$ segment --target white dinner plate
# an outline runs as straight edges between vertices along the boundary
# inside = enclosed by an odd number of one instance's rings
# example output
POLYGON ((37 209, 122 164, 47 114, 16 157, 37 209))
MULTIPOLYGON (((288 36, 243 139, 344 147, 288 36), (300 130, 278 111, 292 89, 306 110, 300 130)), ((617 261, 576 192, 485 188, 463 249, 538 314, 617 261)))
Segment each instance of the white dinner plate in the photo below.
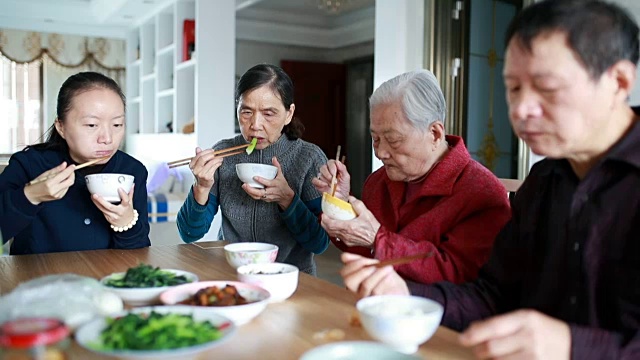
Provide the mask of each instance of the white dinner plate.
POLYGON ((412 355, 404 354, 397 351, 392 348, 376 342, 358 341, 350 342, 337 342, 324 345, 311 349, 303 354, 300 360, 416 360, 421 358, 412 355))
POLYGON ((113 356, 124 359, 165 359, 170 358, 183 359, 219 345, 232 336, 236 331, 236 327, 232 321, 225 317, 214 313, 203 313, 195 314, 188 307, 180 306, 160 306, 156 307, 147 307, 137 308, 115 315, 116 316, 122 316, 128 313, 148 313, 152 311, 163 314, 172 313, 193 315, 194 321, 208 321, 216 326, 225 325, 222 330, 222 335, 219 339, 193 346, 167 350, 105 350, 99 348, 100 343, 100 335, 107 325, 106 318, 101 318, 93 320, 79 328, 76 332, 75 337, 77 342, 83 347, 93 352, 105 355, 113 356))

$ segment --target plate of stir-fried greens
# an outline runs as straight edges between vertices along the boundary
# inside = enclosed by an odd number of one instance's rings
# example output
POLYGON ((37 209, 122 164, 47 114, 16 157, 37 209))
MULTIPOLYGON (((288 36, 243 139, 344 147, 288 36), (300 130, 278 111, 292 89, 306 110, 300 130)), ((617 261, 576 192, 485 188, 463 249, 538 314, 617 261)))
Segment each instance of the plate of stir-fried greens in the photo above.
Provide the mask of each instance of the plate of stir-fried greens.
POLYGON ((101 279, 102 285, 115 293, 127 304, 132 306, 149 305, 159 303, 159 295, 164 291, 171 287, 198 281, 197 275, 186 271, 171 269, 162 269, 145 264, 141 264, 135 267, 129 268, 126 272, 114 273, 101 279))
POLYGON ((83 347, 91 351, 121 358, 138 359, 158 359, 166 357, 183 358, 216 346, 234 334, 236 330, 235 325, 229 319, 217 314, 194 314, 189 308, 182 306, 139 307, 122 313, 114 317, 96 319, 84 325, 78 329, 75 336, 78 343, 83 347))

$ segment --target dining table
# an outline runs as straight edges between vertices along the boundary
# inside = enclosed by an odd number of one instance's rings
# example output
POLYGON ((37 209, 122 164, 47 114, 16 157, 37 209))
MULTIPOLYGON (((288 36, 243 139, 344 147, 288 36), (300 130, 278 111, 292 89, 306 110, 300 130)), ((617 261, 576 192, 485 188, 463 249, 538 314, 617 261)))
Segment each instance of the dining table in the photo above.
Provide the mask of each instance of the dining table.
MULTIPOLYGON (((318 346, 339 341, 374 341, 360 325, 353 321, 356 310, 357 296, 345 288, 304 273, 300 273, 298 288, 290 298, 281 302, 268 304, 264 311, 248 323, 240 326, 231 337, 220 344, 194 356, 195 359, 298 359, 306 352, 318 346)), ((22 283, 44 275, 71 273, 98 279, 116 272, 122 272, 141 263, 149 264, 156 267, 183 270, 195 273, 201 281, 216 280, 237 281, 236 270, 226 262, 222 241, 160 246, 128 250, 114 249, 8 256, 0 256, 0 295, 5 295, 22 283)), ((458 333, 441 325, 430 340, 420 346, 415 355, 425 359, 472 359, 471 352, 457 343, 458 333)), ((109 357, 89 351, 73 341, 67 351, 67 359, 104 359, 109 357)))

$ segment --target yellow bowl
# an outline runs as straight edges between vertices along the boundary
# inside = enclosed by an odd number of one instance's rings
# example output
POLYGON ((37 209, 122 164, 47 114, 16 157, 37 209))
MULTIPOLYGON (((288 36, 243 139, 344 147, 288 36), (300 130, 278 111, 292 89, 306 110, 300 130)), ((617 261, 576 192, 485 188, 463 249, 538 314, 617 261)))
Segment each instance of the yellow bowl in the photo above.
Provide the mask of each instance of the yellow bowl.
POLYGON ((349 220, 354 219, 357 215, 353 209, 352 205, 345 201, 331 195, 327 193, 323 193, 323 196, 321 206, 324 214, 325 214, 332 218, 339 220, 349 220))

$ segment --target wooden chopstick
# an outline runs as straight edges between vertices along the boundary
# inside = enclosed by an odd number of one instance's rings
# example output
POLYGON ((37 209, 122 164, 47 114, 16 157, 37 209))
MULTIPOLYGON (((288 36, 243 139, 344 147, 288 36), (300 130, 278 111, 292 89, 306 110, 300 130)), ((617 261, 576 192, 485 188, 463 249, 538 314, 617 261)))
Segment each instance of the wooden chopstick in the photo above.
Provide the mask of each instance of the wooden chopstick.
MULTIPOLYGON (((331 192, 330 192, 333 197, 335 194, 336 187, 337 183, 337 168, 336 170, 336 174, 333 175, 331 181, 330 185, 331 192)), ((337 151, 335 160, 338 161, 340 160, 341 145, 338 145, 337 147, 337 151)))
MULTIPOLYGON (((214 155, 217 155, 236 150, 246 148, 250 146, 250 142, 249 144, 245 144, 237 146, 219 150, 213 152, 214 155)), ((193 157, 189 157, 187 158, 181 159, 166 163, 170 166, 175 165, 175 164, 182 163, 186 161, 187 163, 193 159, 193 157)), ((233 155, 241 153, 242 152, 238 152, 233 154, 233 155)), ((177 166, 181 166, 185 164, 179 164, 181 165, 177 165, 177 166)))
POLYGON ((385 260, 378 263, 369 265, 370 266, 374 266, 377 268, 381 268, 385 266, 392 265, 399 265, 404 264, 420 259, 434 257, 434 252, 425 253, 416 255, 402 257, 394 259, 385 260))
MULTIPOLYGON (((78 170, 88 166, 90 166, 98 162, 109 159, 109 156, 101 158, 97 159, 96 159, 80 164, 76 166, 75 170, 78 170)), ((58 175, 60 173, 58 172, 51 174, 43 178, 31 180, 27 185, 32 185, 40 183, 50 179, 58 175)))
MULTIPOLYGON (((173 161, 169 166, 170 170, 172 168, 188 165, 192 159, 193 158, 188 158, 190 159, 183 159, 183 162, 173 161)), ((237 155, 245 152, 244 150, 240 150, 240 151, 231 152, 227 153, 224 153, 217 157, 223 158, 234 155, 237 155)))
MULTIPOLYGON (((332 185, 332 187, 331 196, 335 196, 335 192, 337 187, 337 184, 340 178, 340 174, 338 173, 335 177, 335 184, 332 185)), ((343 155, 340 161, 344 164, 346 159, 346 157, 347 156, 343 155)))

